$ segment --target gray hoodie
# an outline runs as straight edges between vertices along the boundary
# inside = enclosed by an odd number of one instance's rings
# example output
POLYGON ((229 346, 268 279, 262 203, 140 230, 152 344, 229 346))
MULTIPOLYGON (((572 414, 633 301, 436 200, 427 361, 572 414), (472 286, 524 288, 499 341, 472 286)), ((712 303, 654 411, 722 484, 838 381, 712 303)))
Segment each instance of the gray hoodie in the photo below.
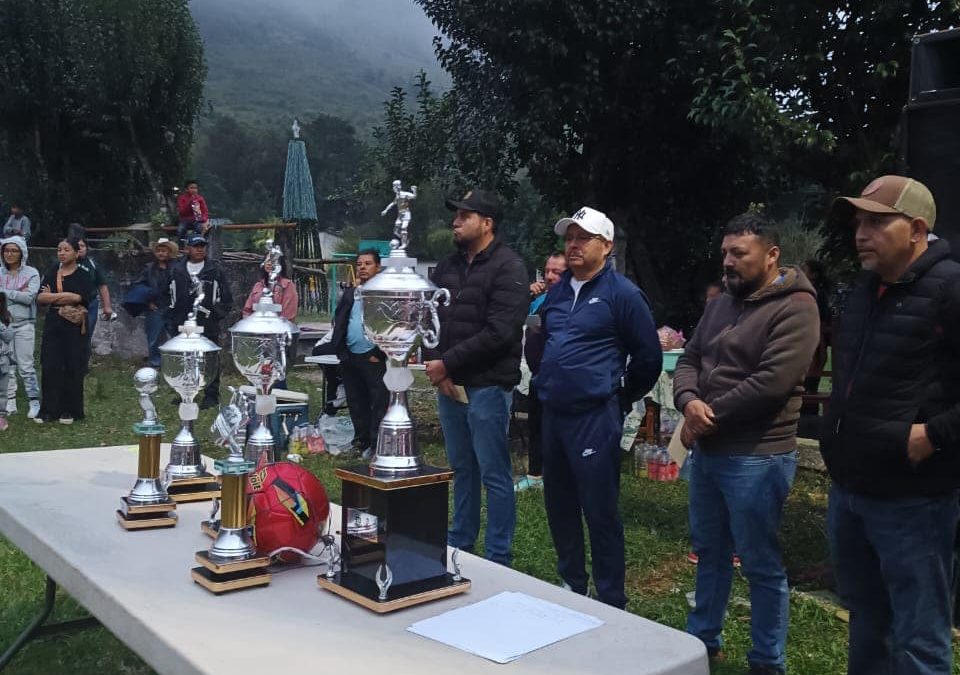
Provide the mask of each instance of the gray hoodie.
POLYGON ((0 290, 6 294, 8 308, 12 321, 11 325, 15 326, 27 322, 34 322, 36 318, 36 300, 40 286, 40 275, 37 269, 28 266, 28 250, 26 242, 23 237, 13 236, 5 239, 0 239, 0 248, 9 243, 17 245, 21 251, 22 255, 20 267, 15 272, 11 272, 7 267, 5 260, 0 255, 0 290))

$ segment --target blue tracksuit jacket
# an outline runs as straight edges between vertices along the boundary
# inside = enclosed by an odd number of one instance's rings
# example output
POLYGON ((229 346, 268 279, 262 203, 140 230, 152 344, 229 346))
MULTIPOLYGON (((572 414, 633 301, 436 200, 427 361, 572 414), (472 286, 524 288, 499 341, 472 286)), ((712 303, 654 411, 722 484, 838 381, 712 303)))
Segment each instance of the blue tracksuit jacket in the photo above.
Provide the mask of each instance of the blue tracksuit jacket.
POLYGON ((622 377, 624 381, 622 400, 631 402, 642 398, 656 382, 662 367, 662 351, 647 298, 637 286, 614 270, 612 263, 608 261, 604 269, 582 287, 575 306, 570 271, 547 294, 542 314, 544 349, 540 370, 534 381, 539 398, 544 405, 558 411, 581 412, 601 405, 620 392, 622 377), (627 355, 631 363, 626 367, 627 355))

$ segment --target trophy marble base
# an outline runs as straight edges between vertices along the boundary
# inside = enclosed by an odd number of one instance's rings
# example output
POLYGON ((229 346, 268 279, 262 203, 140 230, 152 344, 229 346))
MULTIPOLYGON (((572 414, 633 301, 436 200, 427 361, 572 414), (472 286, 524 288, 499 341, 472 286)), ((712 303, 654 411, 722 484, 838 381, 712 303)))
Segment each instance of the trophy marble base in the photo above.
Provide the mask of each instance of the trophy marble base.
POLYGON ((462 593, 470 590, 471 584, 469 579, 462 578, 458 581, 454 581, 454 576, 448 573, 443 576, 393 587, 388 590, 386 600, 380 600, 378 588, 375 583, 360 575, 348 573, 337 573, 332 579, 320 574, 317 579, 319 586, 379 614, 383 614, 462 593))
POLYGON ((233 591, 268 585, 271 580, 271 575, 266 569, 270 562, 269 557, 258 557, 236 562, 226 563, 218 563, 210 559, 207 550, 196 552, 195 559, 202 567, 191 568, 191 576, 194 582, 215 594, 220 594, 233 591))
POLYGON ((177 522, 176 503, 171 500, 155 504, 143 505, 131 504, 125 495, 121 500, 121 508, 116 511, 119 524, 126 530, 136 530, 162 528, 175 526, 177 522))
POLYGON ((449 573, 447 569, 447 521, 449 486, 453 471, 428 466, 398 475, 385 475, 365 465, 336 469, 336 474, 342 481, 341 520, 341 570, 334 575, 317 577, 320 587, 378 613, 385 613, 465 592, 471 588, 470 580, 449 573))
POLYGON ((193 478, 175 479, 170 482, 166 489, 170 498, 178 503, 184 503, 219 499, 221 495, 221 486, 218 477, 209 473, 205 473, 200 476, 193 478))

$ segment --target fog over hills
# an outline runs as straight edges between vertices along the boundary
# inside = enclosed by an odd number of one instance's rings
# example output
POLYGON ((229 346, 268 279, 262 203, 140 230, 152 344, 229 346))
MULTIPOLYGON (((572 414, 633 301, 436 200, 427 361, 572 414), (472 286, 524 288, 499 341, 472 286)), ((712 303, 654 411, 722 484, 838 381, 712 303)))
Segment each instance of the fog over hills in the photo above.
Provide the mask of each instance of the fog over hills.
POLYGON ((362 129, 379 120, 382 103, 395 85, 409 86, 419 70, 424 69, 438 88, 446 88, 450 80, 436 62, 431 39, 438 33, 419 7, 410 0, 274 0, 268 3, 256 0, 192 0, 191 9, 205 44, 208 74, 204 97, 211 102, 215 112, 231 113, 243 119, 286 120, 294 116, 306 117, 321 112, 343 116, 362 129))

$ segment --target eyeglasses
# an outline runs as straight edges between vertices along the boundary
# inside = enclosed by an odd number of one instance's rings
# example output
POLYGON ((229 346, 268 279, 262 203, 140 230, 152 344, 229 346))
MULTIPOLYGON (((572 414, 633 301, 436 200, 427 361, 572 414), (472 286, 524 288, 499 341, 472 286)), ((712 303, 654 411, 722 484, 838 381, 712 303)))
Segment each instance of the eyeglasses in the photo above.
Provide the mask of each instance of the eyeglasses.
POLYGON ((577 243, 578 244, 583 245, 592 240, 600 239, 602 235, 588 234, 582 234, 576 236, 568 235, 563 238, 565 244, 577 243))

